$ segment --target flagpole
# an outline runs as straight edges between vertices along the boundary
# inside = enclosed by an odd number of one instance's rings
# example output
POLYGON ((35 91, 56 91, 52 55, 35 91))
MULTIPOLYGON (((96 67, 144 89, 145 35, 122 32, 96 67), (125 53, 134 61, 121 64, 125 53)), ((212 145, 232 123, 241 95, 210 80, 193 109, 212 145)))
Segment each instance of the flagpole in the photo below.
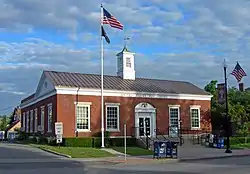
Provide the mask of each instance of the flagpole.
POLYGON ((100 30, 101 44, 101 140, 102 138, 101 146, 102 148, 106 147, 104 145, 104 106, 103 89, 103 73, 104 69, 103 64, 104 50, 102 34, 103 18, 103 7, 101 3, 101 17, 100 15, 101 19, 100 18, 101 22, 100 30))

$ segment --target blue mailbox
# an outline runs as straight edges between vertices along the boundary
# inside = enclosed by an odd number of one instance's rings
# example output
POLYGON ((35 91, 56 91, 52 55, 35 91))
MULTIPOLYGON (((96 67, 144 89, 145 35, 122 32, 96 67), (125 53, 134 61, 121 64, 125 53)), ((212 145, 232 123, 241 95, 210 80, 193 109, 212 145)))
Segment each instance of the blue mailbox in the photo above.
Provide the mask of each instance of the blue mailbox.
POLYGON ((218 138, 217 144, 217 148, 224 148, 224 138, 218 138))
POLYGON ((159 158, 166 157, 166 142, 164 141, 155 141, 154 144, 154 159, 155 157, 159 158))

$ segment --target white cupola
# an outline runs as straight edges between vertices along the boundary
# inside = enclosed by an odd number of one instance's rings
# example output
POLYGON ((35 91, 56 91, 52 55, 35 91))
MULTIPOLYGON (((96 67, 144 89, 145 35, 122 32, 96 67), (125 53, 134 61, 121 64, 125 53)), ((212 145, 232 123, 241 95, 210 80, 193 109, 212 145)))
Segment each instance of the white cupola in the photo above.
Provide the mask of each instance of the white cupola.
POLYGON ((124 79, 136 80, 135 79, 135 72, 134 55, 136 53, 129 52, 126 46, 127 45, 125 45, 122 51, 116 55, 117 57, 117 76, 122 77, 124 79))

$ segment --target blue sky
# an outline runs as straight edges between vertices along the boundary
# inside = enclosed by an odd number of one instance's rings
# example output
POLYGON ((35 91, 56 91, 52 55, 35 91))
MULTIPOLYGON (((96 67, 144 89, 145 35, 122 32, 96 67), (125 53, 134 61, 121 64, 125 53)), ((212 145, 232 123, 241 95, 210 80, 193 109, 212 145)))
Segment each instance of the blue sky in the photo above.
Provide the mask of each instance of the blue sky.
MULTIPOLYGON (((103 3, 105 8, 123 24, 125 31, 118 30, 105 25, 105 29, 111 41, 109 45, 105 43, 105 74, 116 75, 116 55, 124 46, 124 37, 131 37, 127 47, 135 53, 136 69, 136 77, 142 77, 189 81, 202 88, 213 79, 223 82, 223 61, 225 57, 228 65, 228 73, 232 71, 237 60, 248 74, 250 59, 249 35, 250 29, 250 3, 246 0, 229 1, 223 0, 218 1, 214 0, 152 0, 148 1, 136 0, 86 0, 82 1, 62 0, 52 0, 48 1, 36 0, 0 0, 0 97, 5 100, 0 101, 0 114, 11 112, 12 108, 19 104, 20 100, 35 91, 41 74, 43 70, 54 70, 87 73, 100 73, 100 43, 99 36, 100 4, 103 3)), ((229 86, 237 86, 237 82, 233 76, 229 76, 229 86)), ((242 80, 246 86, 250 86, 248 75, 242 80)))

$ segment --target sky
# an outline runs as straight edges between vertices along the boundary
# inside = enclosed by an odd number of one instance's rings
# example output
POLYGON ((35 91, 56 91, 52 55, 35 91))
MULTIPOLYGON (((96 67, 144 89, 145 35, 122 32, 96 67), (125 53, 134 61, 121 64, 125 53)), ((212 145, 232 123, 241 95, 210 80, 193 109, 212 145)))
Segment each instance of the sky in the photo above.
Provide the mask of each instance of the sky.
MULTIPOLYGON (((250 67, 250 35, 250 2, 245 0, 147 0, 57 0, 0 0, 0 114, 6 114, 12 111, 14 107, 18 105, 22 99, 35 92, 43 70, 48 70, 100 74, 100 3, 124 25, 124 30, 114 29, 107 25, 103 26, 111 41, 110 45, 104 42, 104 73, 110 75, 116 75, 116 55, 124 46, 124 37, 130 37, 127 48, 135 54, 136 77, 189 81, 202 88, 213 79, 223 83, 223 60, 226 59, 228 71, 228 80, 229 86, 238 86, 237 81, 230 73, 238 61, 247 74, 250 67)), ((242 79, 246 87, 250 85, 250 75, 242 79)))

